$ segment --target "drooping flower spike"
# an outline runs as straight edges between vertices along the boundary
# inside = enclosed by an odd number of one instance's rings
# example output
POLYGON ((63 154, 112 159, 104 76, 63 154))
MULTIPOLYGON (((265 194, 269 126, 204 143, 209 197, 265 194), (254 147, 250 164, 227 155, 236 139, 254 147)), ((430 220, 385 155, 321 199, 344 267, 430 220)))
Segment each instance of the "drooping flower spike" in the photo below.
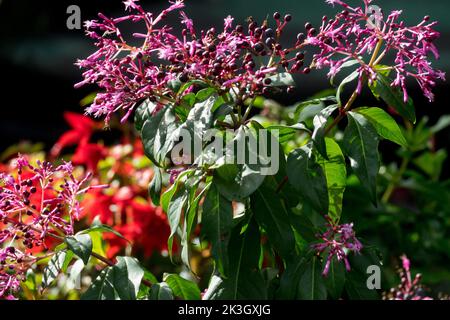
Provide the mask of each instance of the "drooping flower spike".
POLYGON ((422 278, 421 274, 416 274, 416 276, 412 279, 410 267, 410 261, 405 254, 400 257, 402 264, 400 269, 399 267, 399 274, 401 278, 401 283, 396 288, 392 288, 388 293, 383 295, 383 300, 434 300, 430 297, 426 296, 425 292, 420 282, 422 278))
POLYGON ((81 209, 78 196, 94 188, 105 188, 105 185, 93 186, 88 186, 89 174, 79 181, 74 176, 72 163, 64 163, 56 168, 48 162, 42 162, 38 161, 36 166, 31 165, 25 156, 19 156, 15 161, 15 171, 0 173, 0 244, 3 248, 0 252, 0 298, 11 298, 18 289, 20 281, 24 279, 25 272, 40 258, 33 256, 32 249, 36 247, 46 247, 48 238, 61 238, 74 233, 74 221, 80 217, 81 209))
POLYGON ((104 91, 98 94, 93 104, 87 109, 87 113, 97 117, 105 116, 107 122, 112 114, 121 110, 124 114, 122 121, 129 116, 139 101, 148 98, 163 105, 169 102, 177 102, 180 98, 172 85, 177 81, 184 83, 194 80, 198 82, 203 82, 222 91, 231 91, 242 100, 270 91, 270 81, 267 77, 283 71, 309 73, 309 68, 302 69, 304 54, 294 56, 293 52, 299 41, 293 41, 293 47, 284 49, 279 41, 285 27, 292 17, 289 13, 283 17, 278 13, 273 14, 276 25, 272 29, 265 20, 261 25, 249 19, 247 29, 242 25, 234 25, 234 20, 230 15, 224 19, 224 27, 222 31, 211 28, 196 33, 193 21, 184 12, 180 11, 181 24, 184 28, 179 36, 171 26, 162 24, 168 13, 184 8, 183 1, 172 2, 169 7, 156 16, 143 10, 137 0, 125 1, 126 9, 132 12, 128 15, 115 19, 99 14, 100 20, 89 21, 85 23, 87 35, 95 40, 98 50, 86 59, 78 61, 76 65, 85 70, 83 74, 84 79, 76 87, 95 82, 104 91), (144 23, 146 28, 144 33, 133 33, 133 41, 126 41, 118 25, 125 21, 144 23), (137 41, 141 42, 140 46, 131 45, 137 41))
POLYGON ((348 260, 348 253, 350 252, 359 253, 362 249, 362 244, 356 237, 353 227, 353 223, 338 225, 334 224, 328 216, 324 217, 329 222, 326 224, 327 230, 316 237, 322 241, 311 246, 320 254, 326 251, 327 255, 325 266, 322 275, 327 276, 329 272, 330 265, 334 257, 339 261, 344 261, 347 272, 351 270, 350 264, 348 260))
POLYGON ((400 88, 403 92, 405 103, 409 99, 406 83, 408 78, 416 80, 425 95, 432 102, 434 98, 432 90, 436 84, 436 80, 445 80, 445 73, 432 67, 430 60, 431 55, 438 59, 439 54, 434 42, 441 35, 434 28, 438 22, 431 22, 429 17, 425 16, 419 24, 414 26, 407 26, 405 22, 400 20, 401 11, 394 11, 386 16, 380 7, 376 6, 372 0, 363 0, 363 6, 352 7, 343 1, 335 0, 326 0, 329 4, 342 6, 344 10, 331 19, 325 17, 318 31, 307 23, 307 43, 320 49, 319 53, 314 56, 313 65, 319 69, 326 67, 330 69, 328 76, 333 77, 353 61, 358 62, 359 83, 357 88, 359 92, 366 77, 370 82, 376 78, 375 66, 380 63, 387 64, 386 73, 389 69, 395 78, 391 83, 392 86, 400 88), (385 58, 392 59, 393 64, 383 63, 385 58))

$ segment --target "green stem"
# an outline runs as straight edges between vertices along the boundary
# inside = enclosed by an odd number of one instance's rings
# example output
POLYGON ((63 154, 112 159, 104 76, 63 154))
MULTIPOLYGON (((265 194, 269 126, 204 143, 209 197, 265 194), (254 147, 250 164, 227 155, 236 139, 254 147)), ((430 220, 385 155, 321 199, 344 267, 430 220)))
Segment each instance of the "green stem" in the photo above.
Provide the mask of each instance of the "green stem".
MULTIPOLYGON (((355 90, 350 98, 344 107, 341 109, 339 114, 337 118, 327 127, 325 131, 325 135, 327 135, 332 129, 334 127, 345 117, 347 112, 351 109, 353 104, 358 96, 358 93, 356 88, 355 90)), ((369 63, 369 67, 372 67, 378 63, 383 57, 384 55, 384 51, 379 57, 378 55, 382 47, 383 43, 383 39, 381 38, 380 38, 375 48, 369 63)))

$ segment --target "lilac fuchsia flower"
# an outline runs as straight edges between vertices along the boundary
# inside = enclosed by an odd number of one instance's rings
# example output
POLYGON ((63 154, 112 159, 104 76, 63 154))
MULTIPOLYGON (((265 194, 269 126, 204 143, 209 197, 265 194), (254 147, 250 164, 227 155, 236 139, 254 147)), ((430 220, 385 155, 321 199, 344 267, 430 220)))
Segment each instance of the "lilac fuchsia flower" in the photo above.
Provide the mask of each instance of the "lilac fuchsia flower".
POLYGON ((77 180, 74 176, 72 164, 68 163, 55 167, 48 162, 37 161, 37 166, 32 166, 25 157, 21 156, 15 160, 14 172, 6 172, 0 173, 0 243, 4 248, 0 250, 0 298, 10 297, 18 290, 20 281, 24 279, 24 274, 38 258, 27 252, 38 245, 46 248, 45 240, 49 237, 61 239, 65 236, 74 234, 74 221, 79 219, 81 210, 80 204, 77 198, 91 189, 96 188, 105 188, 105 185, 91 186, 87 185, 91 175, 86 175, 82 180, 77 180))
POLYGON ((311 45, 319 48, 320 52, 315 55, 313 61, 313 66, 319 70, 326 67, 330 69, 328 76, 332 78, 353 60, 360 64, 357 70, 359 74, 358 91, 362 89, 362 83, 366 77, 371 82, 375 80, 376 74, 375 66, 381 63, 383 58, 393 57, 393 65, 386 68, 396 75, 391 85, 399 88, 403 91, 404 101, 408 102, 408 94, 406 86, 407 78, 415 79, 425 95, 431 102, 435 98, 432 92, 437 80, 445 80, 445 73, 432 67, 429 56, 433 55, 438 60, 439 54, 434 42, 441 35, 433 29, 438 22, 429 22, 430 17, 426 16, 417 26, 407 26, 405 22, 399 20, 402 11, 393 11, 386 17, 380 8, 374 5, 372 0, 363 0, 363 7, 351 7, 346 2, 337 0, 326 0, 328 4, 342 6, 344 10, 331 19, 324 17, 321 26, 318 31, 307 24, 308 36, 306 42, 311 45), (370 56, 370 60, 364 58, 370 56))
MULTIPOLYGON (((276 27, 270 28, 265 20, 260 26, 254 21, 249 21, 247 29, 240 25, 233 25, 234 20, 230 15, 224 19, 224 29, 219 31, 212 28, 196 33, 193 21, 188 17, 184 11, 180 11, 181 24, 184 28, 179 36, 172 27, 162 24, 169 13, 184 8, 184 1, 171 2, 169 7, 157 15, 145 12, 136 0, 127 0, 124 5, 130 14, 119 18, 108 18, 99 13, 100 19, 86 22, 86 34, 94 40, 98 50, 85 59, 76 63, 83 71, 83 80, 74 87, 78 87, 88 84, 97 84, 103 91, 97 95, 92 105, 87 108, 86 112, 97 117, 104 116, 107 123, 114 112, 122 112, 122 121, 126 120, 139 102, 147 98, 159 104, 175 103, 181 99, 176 90, 171 88, 171 84, 178 80, 185 83, 194 80, 205 83, 223 92, 233 92, 246 99, 270 90, 268 77, 281 71, 302 72, 303 59, 288 56, 295 48, 283 49, 279 39, 285 27, 292 18, 289 14, 282 18, 279 13, 275 14, 276 27), (145 25, 145 33, 134 32, 132 41, 126 41, 118 25, 122 22, 131 22, 145 25), (140 45, 135 45, 136 41, 140 41, 140 45)), ((295 47, 300 43, 296 40, 295 47)))
POLYGON ((383 294, 383 299, 388 300, 433 300, 432 298, 425 295, 422 287, 420 283, 421 281, 421 274, 417 274, 413 280, 412 278, 410 268, 410 261, 405 254, 400 257, 402 262, 402 266, 399 271, 401 279, 401 283, 397 288, 392 288, 388 294, 383 294))
POLYGON ((355 235, 353 228, 353 223, 339 225, 335 225, 327 215, 327 230, 323 233, 316 236, 323 242, 311 245, 319 254, 325 252, 328 254, 322 275, 327 277, 333 257, 335 257, 339 261, 344 261, 347 272, 351 270, 351 268, 348 259, 348 253, 352 251, 355 253, 359 253, 362 249, 362 245, 355 235))

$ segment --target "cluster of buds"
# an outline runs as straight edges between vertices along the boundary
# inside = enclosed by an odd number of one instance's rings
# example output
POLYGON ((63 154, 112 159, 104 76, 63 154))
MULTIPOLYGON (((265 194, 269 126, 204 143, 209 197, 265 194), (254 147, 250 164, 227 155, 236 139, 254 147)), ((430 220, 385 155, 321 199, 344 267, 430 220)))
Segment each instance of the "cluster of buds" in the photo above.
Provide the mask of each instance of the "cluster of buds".
MULTIPOLYGON (((229 16, 224 19, 224 28, 220 31, 213 28, 196 32, 193 22, 184 12, 180 11, 181 22, 184 28, 179 36, 172 28, 162 23, 169 13, 184 8, 183 0, 177 0, 158 15, 145 12, 136 0, 125 1, 126 8, 131 14, 118 18, 109 18, 99 13, 100 20, 86 21, 87 35, 95 40, 98 50, 86 59, 78 61, 76 65, 85 70, 83 74, 84 80, 76 85, 77 87, 94 82, 105 91, 99 93, 87 112, 97 117, 104 116, 108 122, 112 113, 122 110, 124 120, 131 114, 137 103, 147 98, 162 105, 180 100, 179 94, 173 83, 188 83, 193 80, 193 84, 187 86, 182 94, 196 90, 195 83, 202 82, 223 92, 229 92, 240 101, 262 94, 266 94, 272 89, 270 76, 281 72, 302 73, 309 73, 310 69, 303 67, 304 53, 298 51, 304 38, 300 36, 294 41, 292 48, 283 48, 280 42, 280 38, 286 25, 293 19, 289 13, 283 17, 277 12, 273 14, 274 26, 270 27, 267 20, 260 24, 250 18, 247 25, 233 25, 233 18, 229 16), (135 46, 126 41, 117 24, 126 21, 145 23, 146 33, 133 33, 134 40, 141 40, 141 46, 135 46)), ((292 87, 288 87, 288 92, 292 91, 292 87)))
POLYGON ((36 166, 31 165, 25 157, 20 156, 14 162, 13 171, 0 173, 0 243, 3 248, 0 252, 0 297, 10 297, 19 287, 19 283, 23 278, 26 271, 39 258, 33 256, 33 250, 39 247, 46 249, 48 238, 63 239, 63 237, 74 233, 73 223, 80 217, 81 209, 78 196, 94 188, 102 188, 106 186, 86 186, 91 175, 87 175, 79 181, 74 177, 72 164, 68 163, 55 167, 48 162, 37 161, 36 166))
POLYGON ((383 300, 432 300, 432 298, 426 296, 423 288, 421 284, 421 274, 417 274, 413 280, 412 278, 410 268, 410 261, 405 254, 401 258, 402 262, 402 266, 399 270, 401 281, 397 288, 392 288, 389 293, 383 293, 383 300))
POLYGON ((342 6, 344 10, 331 19, 324 17, 319 30, 313 29, 310 23, 306 25, 308 36, 306 42, 311 45, 319 48, 320 52, 315 55, 313 63, 317 69, 330 67, 329 76, 333 77, 353 60, 358 62, 359 81, 357 91, 361 91, 364 79, 371 81, 375 80, 376 74, 374 67, 386 57, 393 57, 393 64, 387 67, 386 73, 390 70, 396 75, 391 85, 399 88, 403 91, 404 101, 408 101, 408 94, 406 86, 407 78, 415 79, 428 99, 433 102, 434 97, 432 90, 438 79, 445 80, 445 73, 432 67, 428 57, 431 53, 438 60, 439 54, 437 49, 433 42, 441 35, 433 29, 437 22, 430 22, 430 17, 426 16, 417 26, 407 26, 404 22, 399 20, 402 11, 393 11, 386 17, 378 6, 373 5, 373 0, 363 0, 364 5, 360 7, 352 7, 343 1, 337 0, 326 0, 329 4, 342 6), (370 60, 364 58, 370 56, 370 60))
POLYGON ((335 257, 339 261, 344 261, 346 270, 349 271, 351 270, 350 264, 348 260, 348 253, 350 252, 359 253, 362 248, 362 244, 356 237, 353 228, 353 223, 339 225, 335 225, 330 218, 326 215, 327 222, 327 230, 320 234, 316 235, 322 242, 312 245, 313 249, 315 249, 319 255, 324 252, 328 254, 322 275, 327 277, 333 257, 335 257))

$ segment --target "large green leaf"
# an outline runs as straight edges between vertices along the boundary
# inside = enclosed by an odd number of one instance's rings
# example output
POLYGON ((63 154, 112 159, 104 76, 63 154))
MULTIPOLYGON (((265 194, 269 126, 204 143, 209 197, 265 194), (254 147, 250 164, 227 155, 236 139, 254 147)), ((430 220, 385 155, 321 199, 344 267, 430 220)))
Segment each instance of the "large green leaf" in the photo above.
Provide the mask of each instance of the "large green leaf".
POLYGON ((273 189, 264 184, 251 196, 251 205, 258 223, 266 232, 270 242, 277 250, 280 255, 285 258, 290 256, 293 254, 295 246, 295 240, 293 231, 289 222, 289 217, 285 206, 281 198, 274 193, 273 189))
POLYGON ((372 124, 361 114, 349 111, 348 116, 349 123, 344 133, 343 147, 346 154, 350 159, 350 163, 353 170, 360 180, 362 185, 369 193, 371 199, 374 204, 377 204, 376 181, 379 170, 379 162, 378 149, 379 139, 376 131, 372 124))
MULTIPOLYGON (((329 294, 333 299, 337 299, 341 298, 345 283, 345 277, 346 273, 344 265, 341 261, 337 261, 337 259, 333 258, 330 264, 328 275, 324 277, 324 281, 327 288, 329 294)), ((326 263, 326 260, 323 262, 326 263)))
POLYGON ((325 174, 321 166, 316 161, 315 156, 312 151, 308 146, 303 146, 289 154, 287 162, 287 171, 289 182, 293 185, 295 189, 299 191, 302 198, 310 203, 315 209, 324 214, 328 212, 328 199, 327 182, 325 174))
POLYGON ((136 108, 135 112, 134 121, 136 130, 140 132, 144 124, 144 122, 152 116, 152 112, 155 110, 156 104, 148 99, 146 99, 136 108))
POLYGON ((354 109, 353 111, 362 115, 369 120, 369 121, 374 127, 379 135, 383 138, 391 141, 403 147, 407 147, 407 143, 405 138, 400 128, 393 118, 387 113, 383 110, 379 108, 373 107, 361 107, 363 108, 354 109))
POLYGON ((82 297, 83 300, 134 300, 136 299, 141 281, 144 275, 144 271, 140 266, 136 259, 129 257, 117 257, 117 261, 116 265, 105 268, 94 281, 82 297))
POLYGON ((377 291, 368 289, 366 282, 367 282, 367 275, 354 271, 348 273, 345 284, 345 290, 348 296, 352 300, 378 300, 379 298, 377 291))
POLYGON ((196 284, 183 278, 176 274, 165 274, 163 279, 168 285, 171 289, 174 295, 185 300, 200 300, 200 290, 196 284))
POLYGON ((141 133, 145 153, 154 164, 160 166, 164 166, 166 157, 173 146, 175 142, 173 136, 177 128, 175 115, 171 106, 166 106, 156 114, 145 121, 141 133))
POLYGON ((259 259, 261 250, 259 229, 253 221, 242 232, 242 225, 239 225, 233 229, 228 251, 229 255, 229 277, 225 279, 216 276, 210 284, 205 299, 220 300, 263 299, 267 299, 267 289, 265 285, 264 280, 258 268, 259 259))
POLYGON ((169 204, 167 214, 171 230, 170 239, 174 236, 180 223, 181 216, 188 199, 188 195, 184 188, 180 188, 174 195, 169 204))
POLYGON ((287 262, 285 270, 281 276, 280 285, 276 293, 276 298, 286 300, 293 300, 297 298, 298 294, 300 278, 305 271, 307 266, 307 263, 312 256, 311 254, 308 254, 304 256, 298 256, 294 259, 287 262))
POLYGON ((317 149, 323 157, 327 158, 326 146, 325 141, 326 126, 331 115, 338 107, 338 105, 331 105, 322 110, 315 116, 313 120, 314 130, 312 136, 312 138, 317 149))
POLYGON ((343 196, 346 186, 347 174, 345 160, 339 145, 331 138, 325 138, 328 160, 317 154, 317 162, 321 165, 326 177, 327 181, 328 197, 329 201, 328 214, 335 222, 339 221, 342 211, 342 206, 343 196))
POLYGON ((152 180, 150 184, 149 185, 148 191, 152 201, 155 206, 159 206, 162 187, 162 174, 160 169, 155 167, 154 171, 154 175, 152 180))
POLYGON ((413 102, 410 97, 405 104, 403 96, 399 89, 391 86, 389 78, 385 75, 378 71, 376 81, 369 85, 372 91, 376 97, 381 97, 382 100, 386 102, 387 105, 395 109, 400 115, 414 123, 416 122, 416 118, 414 106, 413 102))
POLYGON ((89 260, 89 259, 92 252, 93 244, 91 237, 89 234, 78 234, 74 236, 65 237, 65 241, 69 249, 76 255, 83 260, 83 261, 86 266, 89 260))
POLYGON ((172 291, 166 282, 162 282, 160 283, 153 284, 150 290, 149 299, 152 300, 172 300, 174 299, 172 291))
POLYGON ((203 205, 202 218, 202 232, 209 241, 211 241, 212 248, 211 249, 212 254, 215 259, 221 274, 226 275, 228 270, 228 247, 230 232, 233 225, 233 216, 232 203, 219 193, 217 186, 213 183, 208 191, 203 205))
POLYGON ((257 139, 247 127, 242 126, 235 134, 233 138, 227 143, 225 150, 226 155, 217 162, 226 163, 221 165, 214 171, 214 178, 220 193, 230 200, 243 200, 252 194, 263 182, 265 177, 261 172, 260 158, 258 156, 257 150, 254 149, 256 145, 257 139), (256 163, 249 163, 250 155, 256 155, 256 163))
POLYGON ((300 278, 298 292, 298 298, 304 300, 324 300, 327 296, 327 292, 321 272, 321 265, 317 257, 313 257, 306 265, 303 273, 300 278))

